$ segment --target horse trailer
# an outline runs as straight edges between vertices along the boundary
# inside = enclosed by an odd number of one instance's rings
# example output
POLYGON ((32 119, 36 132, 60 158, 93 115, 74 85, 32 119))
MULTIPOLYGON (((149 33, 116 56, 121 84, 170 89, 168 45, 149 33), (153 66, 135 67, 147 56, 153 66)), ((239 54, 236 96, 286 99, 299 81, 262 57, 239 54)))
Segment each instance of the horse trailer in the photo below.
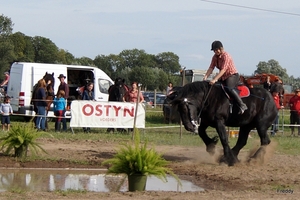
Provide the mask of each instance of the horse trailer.
MULTIPOLYGON (((113 84, 113 80, 104 72, 100 69, 96 67, 71 65, 55 64, 29 63, 25 62, 16 62, 12 64, 10 71, 10 78, 7 89, 7 94, 11 99, 11 105, 15 114, 22 115, 26 117, 31 117, 35 115, 31 102, 33 87, 46 73, 54 74, 54 89, 55 95, 58 91, 57 90, 60 83, 58 76, 63 73, 66 77, 65 81, 69 86, 69 95, 68 102, 76 99, 80 99, 80 95, 77 89, 83 86, 89 81, 94 82, 94 89, 95 99, 98 101, 108 101, 108 91, 109 87, 113 84)), ((54 117, 52 106, 48 114, 49 117, 54 117)))

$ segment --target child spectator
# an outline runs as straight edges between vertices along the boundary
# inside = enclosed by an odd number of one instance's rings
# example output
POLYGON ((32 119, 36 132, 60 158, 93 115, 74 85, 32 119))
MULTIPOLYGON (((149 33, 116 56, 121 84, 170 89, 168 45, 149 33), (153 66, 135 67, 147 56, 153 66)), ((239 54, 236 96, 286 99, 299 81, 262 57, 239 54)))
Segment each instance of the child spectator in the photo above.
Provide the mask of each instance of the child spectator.
POLYGON ((5 125, 7 125, 7 131, 9 131, 10 127, 10 114, 14 113, 13 112, 12 108, 10 104, 10 97, 6 96, 4 99, 4 103, 1 103, 0 110, 2 117, 2 130, 5 131, 5 125))
POLYGON ((64 115, 66 108, 66 101, 64 97, 65 97, 65 92, 63 90, 59 90, 57 97, 55 97, 53 101, 54 109, 54 113, 56 117, 55 126, 55 132, 60 132, 61 128, 61 122, 64 117, 65 117, 64 115))

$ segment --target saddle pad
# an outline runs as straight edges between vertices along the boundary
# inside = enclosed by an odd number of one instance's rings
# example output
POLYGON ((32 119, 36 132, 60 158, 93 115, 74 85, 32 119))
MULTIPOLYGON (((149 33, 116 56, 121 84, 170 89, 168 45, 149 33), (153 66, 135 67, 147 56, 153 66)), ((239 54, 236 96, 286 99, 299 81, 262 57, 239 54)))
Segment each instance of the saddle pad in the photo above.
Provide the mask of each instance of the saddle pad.
POLYGON ((248 97, 250 95, 250 91, 248 87, 244 85, 241 85, 237 86, 237 87, 239 91, 239 95, 241 98, 248 97))

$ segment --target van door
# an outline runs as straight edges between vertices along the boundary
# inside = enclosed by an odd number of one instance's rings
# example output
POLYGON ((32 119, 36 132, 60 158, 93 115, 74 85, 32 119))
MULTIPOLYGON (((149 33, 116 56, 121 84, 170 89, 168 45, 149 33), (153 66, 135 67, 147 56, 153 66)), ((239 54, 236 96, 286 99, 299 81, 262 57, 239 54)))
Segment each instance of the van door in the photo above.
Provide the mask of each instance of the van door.
POLYGON ((21 91, 21 89, 22 85, 25 89, 25 85, 27 84, 23 78, 22 79, 23 69, 23 65, 21 64, 15 64, 11 67, 10 74, 10 80, 8 84, 7 93, 8 96, 11 97, 11 101, 10 103, 14 112, 18 112, 19 106, 19 95, 21 91))
POLYGON ((98 101, 108 101, 108 90, 111 85, 113 85, 113 82, 108 75, 101 70, 99 69, 95 69, 94 72, 94 81, 95 81, 94 85, 94 89, 95 99, 98 101))

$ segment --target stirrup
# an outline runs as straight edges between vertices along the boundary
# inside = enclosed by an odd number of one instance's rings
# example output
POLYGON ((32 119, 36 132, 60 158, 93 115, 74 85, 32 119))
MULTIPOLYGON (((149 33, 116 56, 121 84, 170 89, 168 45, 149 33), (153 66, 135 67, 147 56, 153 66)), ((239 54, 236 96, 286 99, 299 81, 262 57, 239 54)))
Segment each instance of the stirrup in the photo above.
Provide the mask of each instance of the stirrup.
POLYGON ((239 110, 238 114, 240 115, 244 113, 248 108, 245 104, 245 107, 244 108, 240 107, 239 106, 239 110))

